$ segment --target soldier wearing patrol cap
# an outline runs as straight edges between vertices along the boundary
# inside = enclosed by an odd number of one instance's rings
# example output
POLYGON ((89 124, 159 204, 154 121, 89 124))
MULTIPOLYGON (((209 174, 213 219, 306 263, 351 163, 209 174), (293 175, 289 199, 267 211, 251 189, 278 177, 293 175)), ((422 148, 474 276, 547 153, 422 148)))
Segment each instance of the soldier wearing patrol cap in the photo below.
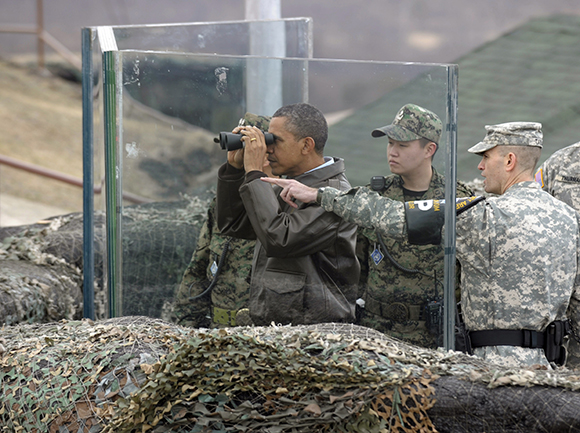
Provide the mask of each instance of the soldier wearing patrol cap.
MULTIPOLYGON (((553 153, 542 165, 536 173, 535 180, 539 183, 543 190, 572 207, 578 212, 580 212, 580 142, 567 146, 553 153)), ((571 339, 570 344, 570 355, 566 364, 571 367, 576 367, 580 366, 580 348, 574 347, 580 343, 575 339, 571 339)))
MULTIPOLYGON (((249 292, 252 263, 255 245, 255 240, 235 238, 222 234, 217 226, 215 210, 216 202, 215 196, 209 206, 206 220, 200 231, 196 249, 184 274, 176 296, 176 312, 180 324, 196 327, 226 327, 247 325, 251 324, 248 311, 249 292)), ((264 131, 268 130, 271 117, 246 113, 239 123, 241 125, 252 125, 264 131)), ((263 169, 268 175, 273 176, 267 164, 263 169)))
POLYGON ((508 365, 527 364, 546 364, 550 361, 562 363, 562 359, 552 359, 564 355, 565 342, 552 341, 554 333, 563 335, 567 332, 564 320, 569 317, 573 326, 577 326, 579 315, 580 270, 576 252, 580 244, 578 215, 568 206, 541 191, 533 176, 534 170, 541 153, 543 137, 540 124, 535 122, 511 122, 486 127, 487 134, 481 142, 470 148, 469 152, 481 155, 482 159, 478 167, 482 172, 486 192, 497 194, 464 214, 457 220, 457 255, 462 264, 464 289, 462 296, 466 325, 469 330, 474 353, 488 360, 508 365))
MULTIPOLYGON (((442 345, 442 327, 438 317, 430 315, 429 308, 436 308, 435 314, 439 314, 443 292, 442 287, 444 272, 444 255, 442 245, 412 245, 406 241, 400 241, 390 238, 382 238, 375 230, 360 227, 358 232, 357 243, 357 256, 361 264, 361 276, 359 284, 359 324, 373 328, 416 345, 432 348, 442 345)), ((432 167, 432 159, 438 147, 442 130, 442 122, 434 112, 414 104, 407 104, 400 109, 391 124, 372 130, 371 136, 378 138, 387 137, 387 158, 392 175, 374 176, 367 187, 376 191, 381 195, 401 202, 418 200, 443 199, 445 195, 445 178, 432 167)), ((457 197, 471 196, 472 192, 465 184, 457 182, 457 197)))
MULTIPOLYGON (((461 203, 456 225, 457 243, 457 257, 461 264, 462 307, 474 354, 490 362, 511 366, 564 364, 566 357, 567 334, 571 328, 572 336, 577 337, 580 320, 580 266, 577 252, 580 247, 579 215, 566 204, 545 193, 534 180, 534 172, 542 147, 541 124, 534 122, 512 122, 486 126, 487 134, 482 141, 468 150, 483 157, 478 167, 485 179, 485 191, 496 196, 461 203)), ((281 196, 286 200, 316 201, 325 209, 361 226, 378 230, 381 235, 398 239, 412 237, 420 241, 429 233, 427 223, 418 233, 413 226, 417 220, 410 217, 416 213, 422 213, 440 228, 442 223, 440 204, 434 201, 432 207, 410 203, 403 204, 378 195, 365 188, 356 188, 343 192, 330 188, 313 189, 292 181, 271 180, 283 188, 281 196)), ((578 351, 578 345, 571 346, 569 350, 578 351)), ((440 242, 441 237, 433 236, 434 242, 440 242)))
POLYGON ((552 154, 541 166, 536 173, 535 179, 541 186, 543 190, 571 206, 580 213, 580 141, 561 149, 552 154))
POLYGON ((392 139, 402 142, 407 142, 423 138, 429 142, 433 142, 438 145, 442 130, 442 123, 438 116, 433 112, 414 104, 405 104, 398 112, 395 118, 391 124, 376 129, 372 131, 371 136, 376 137, 387 136, 392 139))

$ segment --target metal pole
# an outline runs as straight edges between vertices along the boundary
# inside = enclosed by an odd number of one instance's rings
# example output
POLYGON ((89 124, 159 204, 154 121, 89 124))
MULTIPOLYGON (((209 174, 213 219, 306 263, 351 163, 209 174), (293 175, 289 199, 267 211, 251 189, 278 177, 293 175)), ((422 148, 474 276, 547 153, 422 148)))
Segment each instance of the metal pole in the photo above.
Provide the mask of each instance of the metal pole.
POLYGON ((83 317, 95 320, 94 297, 94 199, 93 187, 94 183, 93 152, 93 131, 92 127, 93 117, 93 70, 91 30, 86 28, 82 30, 82 74, 83 138, 83 252, 83 317))
MULTIPOLYGON (((56 180, 71 185, 85 188, 85 180, 71 175, 30 163, 13 158, 4 155, 0 155, 0 165, 5 165, 31 173, 56 180)), ((136 204, 153 202, 154 200, 131 193, 127 192, 122 192, 122 198, 136 204)), ((93 185, 92 189, 95 194, 101 194, 101 185, 93 185)), ((91 184, 87 184, 87 190, 91 190, 91 184)))
POLYGON ((117 111, 116 78, 115 73, 116 63, 115 52, 107 51, 103 53, 103 88, 104 110, 105 144, 106 199, 106 224, 108 284, 109 317, 119 317, 120 303, 118 289, 118 252, 117 226, 118 222, 116 173, 117 167, 117 157, 116 140, 117 136, 116 121, 117 111))
POLYGON ((458 75, 458 65, 449 65, 447 73, 448 77, 447 120, 447 127, 448 137, 446 151, 445 190, 446 205, 445 210, 445 228, 444 245, 445 249, 444 262, 444 346, 446 350, 455 350, 455 310, 456 306, 455 287, 456 233, 455 229, 456 215, 455 205, 456 197, 456 170, 457 160, 456 156, 457 140, 457 115, 458 95, 457 91, 458 75))
MULTIPOLYGON (((279 20, 281 16, 281 0, 245 0, 245 20, 250 21, 262 20, 251 24, 250 31, 250 54, 263 57, 286 57, 286 46, 285 23, 275 21, 269 22, 264 20, 279 20)), ((249 59, 247 63, 247 70, 246 86, 247 92, 246 109, 252 113, 270 115, 283 104, 282 85, 282 61, 272 59, 249 59)))
POLYGON ((93 131, 93 79, 92 36, 91 29, 85 27, 82 31, 82 99, 83 115, 82 119, 83 127, 83 317, 95 320, 94 295, 94 272, 95 268, 94 253, 94 200, 93 131))
POLYGON ((281 19, 281 0, 245 0, 245 18, 247 21, 254 20, 277 19, 281 19))
POLYGON ((38 57, 37 62, 38 69, 40 72, 44 71, 45 65, 44 50, 43 31, 44 33, 43 24, 43 0, 37 0, 37 25, 36 29, 37 39, 37 55, 38 57))

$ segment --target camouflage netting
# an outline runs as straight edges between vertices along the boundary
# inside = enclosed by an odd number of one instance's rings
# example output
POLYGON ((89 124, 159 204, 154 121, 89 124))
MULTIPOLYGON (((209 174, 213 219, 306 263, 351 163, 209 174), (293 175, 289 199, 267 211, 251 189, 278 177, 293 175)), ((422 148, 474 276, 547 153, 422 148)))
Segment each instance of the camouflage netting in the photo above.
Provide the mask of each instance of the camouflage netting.
MULTIPOLYGON (((0 323, 9 324, 56 321, 62 319, 77 319, 82 318, 83 221, 81 212, 54 217, 32 225, 0 228, 0 323)), ((123 212, 122 232, 123 240, 123 301, 126 308, 124 313, 161 317, 163 306, 171 304, 172 297, 196 246, 198 233, 205 218, 211 193, 207 192, 199 197, 183 196, 181 200, 169 202, 160 202, 124 207, 123 212)), ((103 261, 105 248, 104 229, 104 215, 100 212, 95 214, 95 280, 94 284, 96 318, 105 318, 107 314, 106 285, 103 279, 103 261)))
MULTIPOLYGON (((0 323, 13 324, 24 322, 42 322, 58 320, 64 318, 72 319, 82 317, 82 274, 77 261, 64 259, 65 254, 69 254, 69 249, 63 249, 63 255, 59 256, 48 252, 51 247, 50 238, 75 217, 70 215, 42 222, 31 226, 4 228, 0 229, 0 323)), ((82 256, 82 228, 81 230, 80 247, 82 256)))
MULTIPOLYGON (((82 310, 82 214, 72 214, 47 219, 31 226, 0 228, 0 322, 5 324, 0 333, 0 427, 3 432, 97 433, 130 432, 251 432, 274 433, 321 432, 580 432, 580 372, 568 370, 510 369, 485 363, 464 354, 423 349, 403 343, 372 330, 351 325, 328 324, 312 326, 236 328, 209 330, 185 328, 161 320, 137 316, 97 321, 79 320, 82 310)), ((170 317, 172 311, 160 310, 171 304, 171 296, 194 249, 209 198, 183 197, 181 201, 125 207, 123 212, 124 302, 133 314, 170 317)), ((102 274, 104 217, 97 213, 95 225, 95 282, 97 318, 107 314, 102 274)))
POLYGON ((123 296, 123 315, 141 315, 151 317, 166 317, 171 307, 174 294, 183 276, 184 271, 190 260, 197 244, 198 235, 207 215, 207 210, 212 194, 207 193, 200 196, 184 198, 175 202, 158 202, 124 208, 123 216, 123 296))
POLYGON ((296 432, 580 432, 580 383, 578 373, 571 370, 509 369, 486 364, 460 353, 428 350, 408 345, 372 330, 345 324, 331 324, 291 327, 250 327, 209 330, 185 328, 156 319, 126 317, 102 321, 63 321, 46 324, 19 325, 3 328, 0 352, 0 377, 2 400, 0 411, 2 432, 256 432, 273 433, 296 432))

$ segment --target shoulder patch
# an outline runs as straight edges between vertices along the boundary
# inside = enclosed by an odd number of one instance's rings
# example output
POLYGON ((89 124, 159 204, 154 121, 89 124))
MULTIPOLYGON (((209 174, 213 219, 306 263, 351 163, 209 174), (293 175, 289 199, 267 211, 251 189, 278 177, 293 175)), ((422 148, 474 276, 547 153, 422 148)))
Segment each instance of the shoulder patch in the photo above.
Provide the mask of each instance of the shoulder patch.
POLYGON ((535 177, 535 181, 540 184, 541 187, 544 188, 543 173, 543 169, 541 168, 536 172, 535 177))

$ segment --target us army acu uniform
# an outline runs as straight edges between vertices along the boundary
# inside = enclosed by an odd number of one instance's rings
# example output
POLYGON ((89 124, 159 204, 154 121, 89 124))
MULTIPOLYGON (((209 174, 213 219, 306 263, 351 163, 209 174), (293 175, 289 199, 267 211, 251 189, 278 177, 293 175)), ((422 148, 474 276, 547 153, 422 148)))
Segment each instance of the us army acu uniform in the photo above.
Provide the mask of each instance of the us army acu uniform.
POLYGON ((580 141, 557 151, 545 161, 536 174, 536 180, 541 186, 543 190, 571 206, 580 213, 580 141))
MULTIPOLYGON (((359 297, 364 300, 364 312, 358 324, 373 328, 398 338, 420 346, 434 348, 442 344, 442 335, 438 332, 440 327, 432 323, 430 331, 426 322, 426 309, 430 301, 438 301, 440 306, 443 294, 444 262, 443 249, 441 245, 411 245, 405 240, 400 241, 390 238, 383 238, 382 243, 373 229, 359 228, 357 240, 357 255, 361 264, 361 277, 359 287, 359 297)), ((435 114, 416 105, 408 104, 401 108, 391 124, 373 131, 372 136, 377 137, 386 136, 394 140, 405 142, 423 138, 438 144, 442 129, 441 121, 435 114)), ((376 190, 380 195, 401 202, 418 200, 443 199, 445 195, 445 179, 432 167, 432 178, 427 190, 419 193, 405 189, 402 177, 395 174, 383 178, 379 187, 367 184, 367 188, 376 190)), ((456 193, 458 197, 472 196, 472 190, 458 181, 456 193)))
MULTIPOLYGON (((186 269, 176 296, 176 310, 180 323, 198 327, 225 327, 250 324, 247 314, 252 263, 256 241, 222 235, 218 229, 215 213, 216 201, 214 197, 209 207, 206 221, 200 231, 196 248, 191 261, 186 269)), ((246 113, 240 124, 253 125, 267 132, 269 125, 270 117, 262 116, 246 113)))
MULTIPOLYGON (((492 341, 505 340, 508 344, 487 345, 474 348, 474 354, 489 361, 509 365, 549 365, 542 345, 553 338, 553 326, 568 318, 573 329, 577 330, 580 319, 580 266, 578 254, 580 243, 578 214, 567 205, 542 191, 535 181, 516 183, 502 195, 479 202, 457 217, 457 257, 461 263, 462 301, 466 325, 471 333, 490 331, 492 341), (518 337, 521 344, 513 344, 514 335, 518 337)), ((343 193, 330 188, 320 188, 316 201, 327 210, 361 226, 377 229, 383 236, 402 240, 410 234, 406 219, 411 213, 410 206, 387 199, 365 188, 354 188, 343 193)), ((479 154, 498 145, 542 146, 541 124, 523 122, 514 122, 507 124, 487 126, 487 137, 469 150, 479 154)))
MULTIPOLYGON (((536 182, 539 183, 543 190, 572 207, 578 212, 580 212, 580 141, 555 152, 541 166, 536 173, 536 182)), ((578 341, 574 338, 570 340, 568 360, 565 365, 572 368, 580 367, 580 350, 578 341)))
MULTIPOLYGON (((580 271, 578 254, 580 243, 578 214, 562 202, 543 192, 535 181, 517 183, 508 189, 503 195, 487 199, 485 203, 474 207, 457 220, 457 255, 463 266, 465 294, 462 298, 466 325, 470 331, 493 330, 522 330, 545 331, 552 322, 570 318, 574 329, 578 326, 580 294, 580 271)), ((483 141, 468 150, 473 153, 481 153, 496 146, 542 146, 541 124, 514 122, 486 127, 487 134, 483 141)), ((475 348, 473 353, 488 360, 507 365, 519 365, 547 364, 544 349, 540 348, 489 345, 475 348)), ((497 333, 491 334, 492 340, 498 338, 497 333)))

